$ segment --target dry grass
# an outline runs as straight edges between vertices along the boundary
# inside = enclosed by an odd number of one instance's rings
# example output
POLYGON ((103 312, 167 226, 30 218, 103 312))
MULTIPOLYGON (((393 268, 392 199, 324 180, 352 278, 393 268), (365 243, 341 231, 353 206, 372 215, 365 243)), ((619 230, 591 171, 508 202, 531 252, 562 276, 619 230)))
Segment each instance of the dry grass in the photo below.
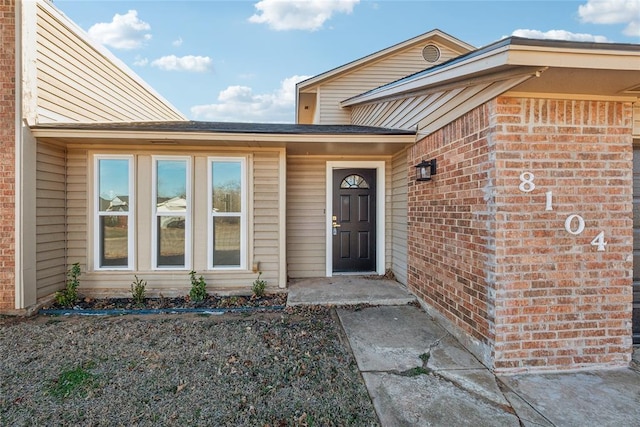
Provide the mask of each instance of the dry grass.
POLYGON ((379 425, 374 410, 351 354, 341 343, 340 327, 328 309, 244 315, 231 314, 220 316, 173 315, 106 317, 38 317, 24 320, 0 319, 0 425, 120 425, 259 426, 304 425, 309 426, 354 425, 358 426, 379 425))

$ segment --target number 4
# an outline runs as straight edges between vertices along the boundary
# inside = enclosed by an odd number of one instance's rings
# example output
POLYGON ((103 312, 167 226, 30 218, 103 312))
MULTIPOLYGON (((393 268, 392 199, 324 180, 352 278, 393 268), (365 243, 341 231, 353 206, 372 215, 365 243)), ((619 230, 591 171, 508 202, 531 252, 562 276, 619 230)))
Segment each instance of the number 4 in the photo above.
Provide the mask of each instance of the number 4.
POLYGON ((605 247, 607 244, 604 237, 604 231, 601 231, 591 242, 592 247, 593 246, 597 246, 597 251, 605 251, 605 247))

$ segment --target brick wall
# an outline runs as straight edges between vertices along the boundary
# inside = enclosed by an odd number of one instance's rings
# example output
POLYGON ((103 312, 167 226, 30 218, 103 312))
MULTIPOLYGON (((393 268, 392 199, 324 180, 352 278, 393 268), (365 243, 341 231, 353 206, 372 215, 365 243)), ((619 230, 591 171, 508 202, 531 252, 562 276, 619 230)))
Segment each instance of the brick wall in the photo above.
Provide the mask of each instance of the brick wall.
POLYGON ((409 161, 413 166, 421 159, 437 158, 439 170, 432 183, 409 183, 409 287, 443 316, 490 349, 490 365, 498 372, 566 370, 627 365, 631 356, 632 269, 632 170, 631 105, 624 103, 530 99, 502 97, 488 103, 419 142, 412 150, 409 161), (596 238, 602 231, 606 245, 599 252, 596 238))
POLYGON ((0 309, 12 309, 15 305, 15 246, 14 242, 15 200, 14 178, 15 170, 15 10, 15 0, 5 0, 0 2, 0 217, 2 221, 0 228, 0 309))
POLYGON ((492 330, 493 315, 490 270, 486 266, 493 264, 493 213, 488 210, 494 208, 486 201, 491 195, 494 173, 488 138, 490 111, 486 105, 473 111, 417 143, 409 152, 408 225, 408 286, 416 295, 476 341, 486 345, 493 341, 492 330), (431 182, 415 182, 415 165, 422 160, 428 160, 437 158, 437 173, 431 182))

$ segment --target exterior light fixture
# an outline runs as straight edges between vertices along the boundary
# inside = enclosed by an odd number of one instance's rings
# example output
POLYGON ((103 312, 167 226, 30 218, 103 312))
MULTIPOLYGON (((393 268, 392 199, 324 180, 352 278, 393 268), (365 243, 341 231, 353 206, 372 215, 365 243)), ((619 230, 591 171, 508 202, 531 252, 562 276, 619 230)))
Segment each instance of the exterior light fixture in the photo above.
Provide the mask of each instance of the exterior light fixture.
POLYGON ((415 166, 417 170, 417 174, 416 181, 427 181, 431 180, 432 176, 436 174, 436 161, 437 160, 433 159, 429 161, 422 161, 415 166))

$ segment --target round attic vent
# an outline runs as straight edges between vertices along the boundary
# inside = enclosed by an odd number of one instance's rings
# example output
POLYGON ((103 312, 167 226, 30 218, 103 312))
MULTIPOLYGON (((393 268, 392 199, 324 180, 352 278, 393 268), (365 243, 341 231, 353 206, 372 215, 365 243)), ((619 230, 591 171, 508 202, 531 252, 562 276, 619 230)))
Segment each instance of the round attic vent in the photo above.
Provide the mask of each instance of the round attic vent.
POLYGON ((424 47, 422 51, 422 55, 425 60, 430 63, 433 63, 437 61, 440 57, 440 50, 436 45, 430 44, 424 47))

